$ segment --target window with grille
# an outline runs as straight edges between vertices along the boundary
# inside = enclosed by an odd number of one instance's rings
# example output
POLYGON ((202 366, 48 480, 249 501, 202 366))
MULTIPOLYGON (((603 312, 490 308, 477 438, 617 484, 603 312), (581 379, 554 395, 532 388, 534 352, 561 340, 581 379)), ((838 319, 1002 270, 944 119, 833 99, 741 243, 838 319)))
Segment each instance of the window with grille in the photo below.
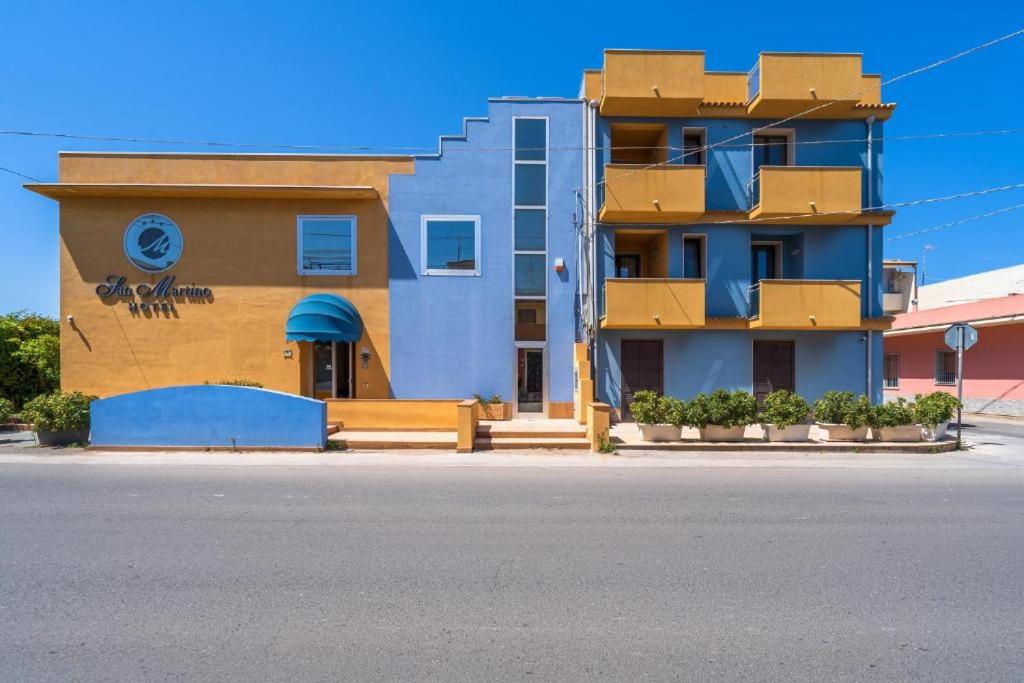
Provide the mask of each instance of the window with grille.
POLYGON ((957 357, 954 351, 940 350, 936 352, 935 371, 935 384, 940 385, 951 385, 956 384, 957 378, 956 369, 957 357))
POLYGON ((898 353, 889 353, 884 355, 884 362, 883 383, 885 389, 895 389, 899 388, 899 364, 900 358, 898 353))

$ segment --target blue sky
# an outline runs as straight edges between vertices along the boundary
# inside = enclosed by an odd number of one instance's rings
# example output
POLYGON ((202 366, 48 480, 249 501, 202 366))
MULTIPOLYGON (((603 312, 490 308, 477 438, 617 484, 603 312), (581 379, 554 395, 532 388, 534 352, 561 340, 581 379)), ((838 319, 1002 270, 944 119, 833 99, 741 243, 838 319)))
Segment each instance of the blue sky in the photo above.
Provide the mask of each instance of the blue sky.
MULTIPOLYGON (((865 70, 887 78, 1024 26, 1024 8, 1010 3, 975 4, 968 13, 963 3, 785 3, 759 18, 755 10, 725 3, 519 2, 514 3, 378 2, 88 2, 4 1, 0 31, 0 128, 107 136, 231 141, 254 143, 407 147, 432 147, 439 134, 459 132, 463 116, 484 114, 488 95, 576 95, 582 68, 600 66, 603 47, 705 49, 708 70, 746 70, 761 50, 863 52, 865 70)), ((883 98, 901 105, 886 129, 887 136, 1024 127, 1024 89, 1020 85, 1024 38, 1020 38, 886 88, 883 98)), ((886 145, 885 190, 888 203, 1024 182, 1024 134, 940 140, 892 141, 886 145)), ((0 172, 0 312, 25 309, 56 315, 58 293, 57 203, 22 190, 19 177, 0 172)), ((1023 210, 923 236, 886 243, 886 256, 917 258, 924 242, 938 247, 928 257, 929 276, 940 279, 1024 262, 1023 210)), ((57 150, 159 150, 206 151, 210 148, 0 136, 0 165, 46 181, 55 181, 57 150)), ((891 236, 1024 202, 1024 189, 972 199, 903 209, 888 230, 891 236)))

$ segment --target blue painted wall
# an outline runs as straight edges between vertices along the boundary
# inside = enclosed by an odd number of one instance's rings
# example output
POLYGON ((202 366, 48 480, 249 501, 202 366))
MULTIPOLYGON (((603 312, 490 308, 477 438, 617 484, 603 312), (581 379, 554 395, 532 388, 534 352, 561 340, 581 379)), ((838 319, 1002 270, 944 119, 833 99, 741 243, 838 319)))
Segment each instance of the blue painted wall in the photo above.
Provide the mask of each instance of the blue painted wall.
POLYGON ((91 406, 91 442, 93 446, 232 448, 285 448, 308 449, 324 448, 326 441, 326 404, 321 401, 280 392, 247 387, 212 385, 197 385, 161 388, 119 395, 94 401, 91 406))
POLYGON ((464 138, 445 138, 440 158, 418 158, 414 175, 391 176, 389 187, 389 260, 391 339, 391 384, 395 398, 467 398, 475 394, 499 394, 509 401, 515 394, 513 249, 513 116, 546 116, 549 120, 548 189, 547 291, 548 401, 572 401, 572 345, 575 340, 576 267, 573 216, 576 190, 582 183, 583 102, 575 100, 532 100, 502 99, 489 101, 487 118, 467 120, 464 138), (481 216, 481 275, 477 277, 424 276, 420 272, 422 215, 453 214, 481 216), (555 273, 554 259, 564 258, 566 271, 555 273))
MULTIPOLYGON (((752 340, 791 340, 795 341, 796 375, 796 391, 809 400, 816 400, 823 392, 834 389, 866 394, 866 333, 858 331, 840 332, 766 332, 718 330, 676 331, 614 331, 601 332, 598 345, 599 379, 597 389, 599 399, 619 408, 621 401, 620 347, 622 339, 662 339, 664 343, 664 381, 666 394, 686 399, 700 392, 709 392, 719 388, 752 390, 752 340)), ((872 349, 876 362, 880 364, 882 356, 881 336, 876 334, 872 349)), ((875 401, 881 401, 881 379, 877 372, 873 379, 875 401)))

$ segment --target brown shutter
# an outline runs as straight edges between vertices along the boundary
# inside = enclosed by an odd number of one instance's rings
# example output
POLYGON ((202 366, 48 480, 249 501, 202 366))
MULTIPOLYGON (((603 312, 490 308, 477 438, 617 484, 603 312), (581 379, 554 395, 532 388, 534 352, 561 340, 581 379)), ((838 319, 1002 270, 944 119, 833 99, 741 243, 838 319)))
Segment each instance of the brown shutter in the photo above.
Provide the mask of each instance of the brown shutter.
POLYGON ((795 350, 793 341, 753 341, 753 393, 760 402, 770 393, 775 390, 784 389, 795 391, 795 350))

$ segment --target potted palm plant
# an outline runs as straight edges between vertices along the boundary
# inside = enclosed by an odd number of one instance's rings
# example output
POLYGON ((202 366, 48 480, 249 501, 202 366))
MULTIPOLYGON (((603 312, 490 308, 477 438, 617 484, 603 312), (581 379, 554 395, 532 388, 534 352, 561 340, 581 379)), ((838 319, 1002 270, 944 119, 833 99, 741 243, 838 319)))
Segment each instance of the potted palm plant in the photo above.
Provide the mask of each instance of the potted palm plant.
POLYGON ((645 390, 634 393, 634 401, 629 404, 629 410, 638 425, 642 440, 656 442, 675 441, 680 439, 682 419, 682 402, 671 397, 659 396, 656 392, 645 390))
POLYGON ((27 402, 20 413, 25 421, 33 424, 40 445, 66 445, 74 443, 84 443, 88 441, 90 420, 90 403, 97 398, 77 392, 67 393, 58 391, 38 396, 27 402))
POLYGON ((868 398, 862 395, 854 399, 853 392, 827 391, 815 402, 813 410, 817 426, 821 431, 826 441, 864 441, 867 437, 868 429, 874 418, 874 410, 868 398))
POLYGON ((699 393, 686 404, 684 425, 699 428, 701 441, 742 441, 745 428, 748 424, 754 423, 757 417, 757 402, 753 395, 743 390, 728 391, 724 389, 719 389, 709 394, 699 393))
POLYGON ((797 394, 784 389, 772 392, 765 398, 759 415, 765 434, 766 440, 770 442, 797 442, 809 440, 809 433, 811 425, 807 420, 810 413, 810 407, 806 400, 797 394))
POLYGON ((875 440, 889 442, 913 442, 920 441, 922 437, 922 427, 915 424, 915 405, 900 397, 894 400, 884 403, 875 409, 875 418, 872 430, 875 440))
POLYGON ((960 404, 956 397, 940 390, 927 395, 916 394, 914 404, 914 415, 916 423, 921 425, 924 439, 928 441, 939 441, 945 437, 948 424, 960 404))

